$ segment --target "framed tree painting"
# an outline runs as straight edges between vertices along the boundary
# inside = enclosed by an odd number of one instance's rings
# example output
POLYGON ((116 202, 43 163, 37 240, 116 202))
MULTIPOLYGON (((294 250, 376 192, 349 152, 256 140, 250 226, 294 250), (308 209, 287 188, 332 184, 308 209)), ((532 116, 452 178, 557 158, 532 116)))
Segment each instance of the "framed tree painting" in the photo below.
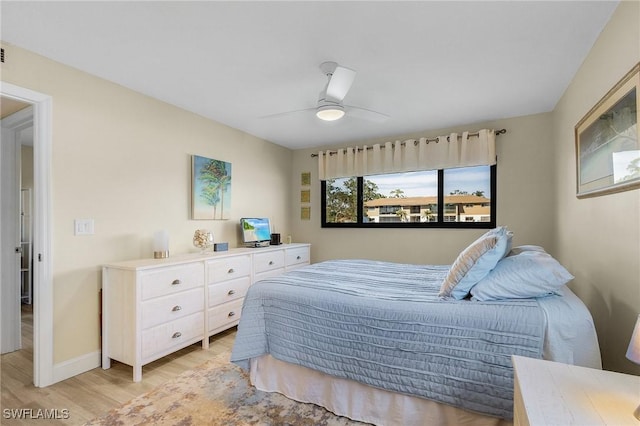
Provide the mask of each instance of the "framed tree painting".
POLYGON ((218 220, 229 219, 230 215, 231 201, 231 185, 232 181, 231 168, 231 163, 200 156, 192 155, 192 219, 209 220, 218 220))
POLYGON ((640 188, 640 147, 638 123, 639 119, 638 106, 640 102, 640 64, 638 64, 628 73, 595 105, 575 127, 577 175, 577 198, 583 198, 640 188))

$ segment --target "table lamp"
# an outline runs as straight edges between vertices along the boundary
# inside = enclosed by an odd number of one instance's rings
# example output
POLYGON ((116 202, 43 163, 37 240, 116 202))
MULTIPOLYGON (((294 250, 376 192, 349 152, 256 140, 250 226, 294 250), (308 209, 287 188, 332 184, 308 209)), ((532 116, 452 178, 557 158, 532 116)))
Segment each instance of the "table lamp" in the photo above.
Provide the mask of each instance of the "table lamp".
MULTIPOLYGON (((640 314, 638 316, 631 339, 626 353, 626 357, 633 362, 640 365, 640 314)), ((640 420, 640 404, 633 413, 636 419, 640 420)))
POLYGON ((163 259, 169 257, 169 236, 166 230, 155 232, 154 236, 153 249, 154 259, 163 259))

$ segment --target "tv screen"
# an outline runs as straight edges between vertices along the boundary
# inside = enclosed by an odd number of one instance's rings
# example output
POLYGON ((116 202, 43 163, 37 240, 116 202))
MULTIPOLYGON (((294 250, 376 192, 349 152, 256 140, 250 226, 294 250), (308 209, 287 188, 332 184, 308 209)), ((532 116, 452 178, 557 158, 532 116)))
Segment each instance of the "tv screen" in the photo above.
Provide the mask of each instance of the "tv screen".
POLYGON ((242 232, 243 240, 244 244, 267 241, 270 241, 271 236, 269 220, 268 218, 242 218, 240 221, 242 232))

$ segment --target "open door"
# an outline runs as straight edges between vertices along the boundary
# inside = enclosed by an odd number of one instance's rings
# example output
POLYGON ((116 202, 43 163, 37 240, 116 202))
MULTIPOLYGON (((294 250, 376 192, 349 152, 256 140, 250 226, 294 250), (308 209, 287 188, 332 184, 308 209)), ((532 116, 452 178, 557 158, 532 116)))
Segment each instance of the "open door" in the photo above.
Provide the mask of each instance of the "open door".
MULTIPOLYGON (((1 177, 0 192, 0 242, 1 246, 0 255, 0 304, 1 310, 0 331, 0 350, 2 354, 21 349, 21 293, 20 268, 22 254, 21 250, 20 229, 21 224, 20 215, 20 142, 16 136, 21 129, 20 118, 26 115, 20 112, 1 120, 0 173, 1 177)), ((33 115, 30 110, 28 114, 33 115)), ((32 125, 31 121, 28 126, 32 125)))

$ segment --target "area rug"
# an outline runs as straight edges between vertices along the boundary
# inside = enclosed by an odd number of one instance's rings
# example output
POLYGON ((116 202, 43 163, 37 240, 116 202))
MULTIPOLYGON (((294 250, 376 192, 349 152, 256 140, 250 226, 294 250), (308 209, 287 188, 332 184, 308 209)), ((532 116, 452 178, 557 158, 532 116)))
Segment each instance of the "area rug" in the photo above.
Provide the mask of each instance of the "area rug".
POLYGON ((337 416, 323 408, 312 404, 301 403, 291 400, 280 394, 259 391, 250 385, 248 374, 228 361, 228 357, 218 356, 147 393, 139 396, 98 418, 86 423, 86 425, 178 425, 182 426, 199 425, 223 425, 227 426, 258 425, 325 426, 364 425, 344 417, 337 416))

